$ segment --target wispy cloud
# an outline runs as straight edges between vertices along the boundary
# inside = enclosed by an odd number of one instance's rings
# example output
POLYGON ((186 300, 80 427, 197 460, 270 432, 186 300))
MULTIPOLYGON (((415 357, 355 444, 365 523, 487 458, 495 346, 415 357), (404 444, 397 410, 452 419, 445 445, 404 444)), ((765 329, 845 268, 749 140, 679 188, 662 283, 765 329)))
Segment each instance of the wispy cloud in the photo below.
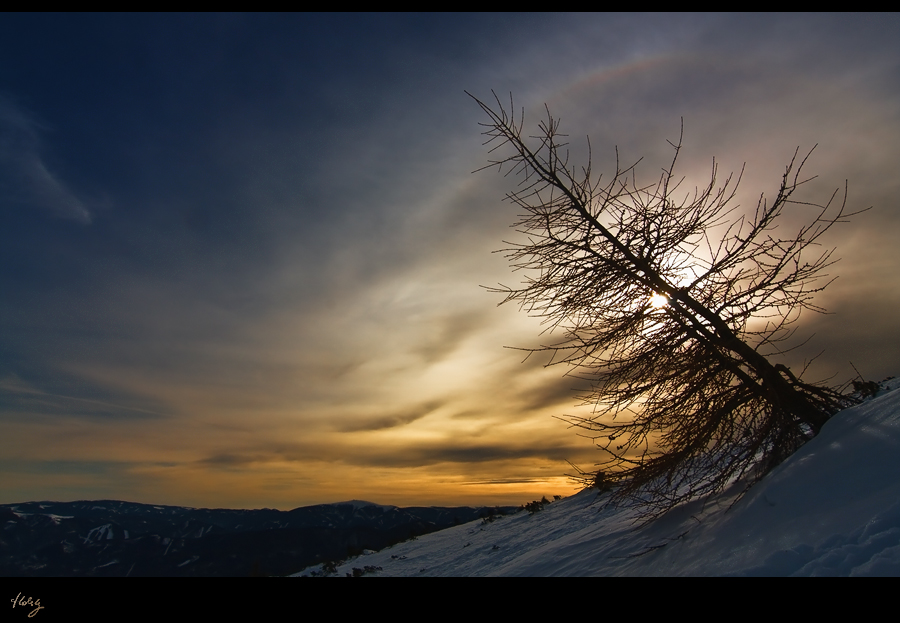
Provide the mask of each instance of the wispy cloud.
POLYGON ((0 404, 5 405, 7 419, 16 413, 36 415, 35 414, 71 417, 109 418, 119 420, 125 418, 154 418, 165 417, 159 411, 112 401, 81 397, 44 391, 24 381, 15 374, 10 374, 0 380, 0 404))
POLYGON ((366 418, 361 421, 344 423, 339 424, 339 429, 343 432, 354 432, 384 430, 404 426, 423 418, 441 406, 440 403, 434 402, 407 411, 403 411, 373 418, 366 418))
POLYGON ((47 211, 61 218, 90 223, 92 216, 85 204, 67 184, 49 169, 40 152, 40 136, 44 128, 30 115, 7 98, 0 95, 0 194, 0 202, 23 205, 47 211))

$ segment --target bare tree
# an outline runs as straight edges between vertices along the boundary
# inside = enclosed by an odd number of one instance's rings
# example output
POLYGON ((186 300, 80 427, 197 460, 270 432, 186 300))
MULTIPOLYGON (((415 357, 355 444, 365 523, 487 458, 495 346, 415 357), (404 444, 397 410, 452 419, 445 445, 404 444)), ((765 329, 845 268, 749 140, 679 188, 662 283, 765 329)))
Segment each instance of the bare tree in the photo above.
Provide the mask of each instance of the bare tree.
POLYGON ((558 122, 548 111, 535 137, 523 136, 524 112, 516 121, 511 97, 508 112, 495 95, 496 109, 473 97, 487 115, 486 144, 504 154, 487 165, 519 178, 518 188, 506 197, 524 211, 516 225, 527 241, 503 249, 515 270, 528 271, 521 288, 490 288, 548 324, 544 333, 561 330, 562 340, 529 351, 551 353, 550 363, 572 366, 568 374, 591 381, 591 390, 578 398, 593 408, 591 417, 561 417, 587 434, 606 454, 596 473, 578 470, 585 481, 615 485, 614 500, 639 499, 646 517, 653 517, 682 501, 720 491, 733 480, 747 476, 752 483, 818 433, 830 416, 853 401, 841 388, 803 381, 783 364, 769 362, 772 356, 784 353, 801 310, 825 311, 813 304, 813 295, 828 286, 823 270, 834 263, 833 250, 822 250, 820 236, 846 217, 846 187, 838 206, 838 190, 824 206, 794 200, 795 191, 810 179, 800 178, 806 160, 793 155, 773 201, 761 196, 752 216, 739 213, 733 199, 741 176, 718 183, 715 160, 708 185, 685 192, 674 172, 682 141, 675 144, 671 164, 653 184, 639 185, 633 166, 617 169, 604 184, 588 165, 578 169, 571 165, 558 122), (799 205, 815 215, 790 238, 780 238, 775 225, 785 211, 799 205))

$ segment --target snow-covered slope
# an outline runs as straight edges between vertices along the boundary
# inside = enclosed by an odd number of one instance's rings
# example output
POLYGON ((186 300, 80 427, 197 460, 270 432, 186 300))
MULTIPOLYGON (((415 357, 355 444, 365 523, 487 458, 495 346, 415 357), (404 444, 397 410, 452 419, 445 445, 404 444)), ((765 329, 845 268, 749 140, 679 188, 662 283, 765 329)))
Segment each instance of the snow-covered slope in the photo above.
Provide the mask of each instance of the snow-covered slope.
POLYGON ((675 575, 900 575, 900 391, 891 391, 835 416, 815 438, 732 505, 737 489, 710 500, 688 504, 647 525, 636 527, 633 509, 604 507, 596 492, 589 490, 546 506, 544 510, 531 515, 524 511, 489 522, 473 522, 422 537, 345 563, 337 569, 340 575, 369 566, 373 575, 500 576, 675 575))

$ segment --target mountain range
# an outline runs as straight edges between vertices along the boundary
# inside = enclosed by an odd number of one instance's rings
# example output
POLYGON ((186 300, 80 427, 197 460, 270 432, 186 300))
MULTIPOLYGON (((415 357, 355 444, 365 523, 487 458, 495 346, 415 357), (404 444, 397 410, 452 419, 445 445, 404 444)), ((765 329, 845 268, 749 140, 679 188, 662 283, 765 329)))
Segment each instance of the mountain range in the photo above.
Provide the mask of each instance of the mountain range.
POLYGON ((66 502, 34 502, 0 505, 0 576, 28 577, 47 576, 216 576, 287 575, 314 564, 339 560, 493 514, 512 511, 515 507, 394 507, 355 500, 347 502, 302 507, 287 511, 271 509, 243 510, 194 508, 143 504, 123 501, 101 500, 66 502))

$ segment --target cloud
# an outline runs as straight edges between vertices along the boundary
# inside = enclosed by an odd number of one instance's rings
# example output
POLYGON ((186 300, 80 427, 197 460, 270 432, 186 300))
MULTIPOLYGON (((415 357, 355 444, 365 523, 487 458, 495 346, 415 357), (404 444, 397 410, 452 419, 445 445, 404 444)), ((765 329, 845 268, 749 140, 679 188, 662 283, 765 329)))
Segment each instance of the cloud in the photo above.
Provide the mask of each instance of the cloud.
POLYGON ((424 417, 442 405, 438 402, 432 402, 404 412, 395 413, 358 422, 353 422, 341 425, 338 429, 343 432, 356 432, 382 430, 404 426, 424 417))
POLYGON ((31 117, 8 99, 0 95, 0 201, 29 206, 50 212, 58 217, 85 223, 91 223, 91 215, 84 203, 63 181, 48 168, 40 153, 40 133, 43 128, 31 117))
POLYGON ((542 484, 546 482, 546 478, 497 478, 495 479, 486 479, 474 480, 460 483, 461 485, 474 486, 479 486, 497 484, 542 484))
POLYGON ((20 378, 15 374, 9 374, 0 380, 0 391, 18 394, 29 394, 41 395, 45 394, 20 378))
POLYGON ((557 462, 561 463, 584 451, 583 444, 578 444, 576 440, 557 443, 552 440, 544 443, 515 440, 507 443, 500 442, 496 443, 474 444, 468 439, 443 442, 432 442, 415 445, 403 446, 394 445, 389 448, 380 448, 376 446, 358 447, 341 458, 344 463, 361 466, 392 468, 411 468, 435 465, 439 463, 468 464, 490 463, 500 461, 512 461, 533 460, 557 462))
MULTIPOLYGON (((147 408, 143 405, 125 404, 125 402, 137 402, 134 398, 115 397, 101 400, 96 397, 88 398, 45 391, 26 382, 15 374, 10 374, 0 379, 0 405, 5 413, 5 419, 20 417, 32 418, 36 415, 70 418, 102 418, 116 420, 127 420, 165 417, 160 411, 147 408)), ((106 398, 99 391, 98 396, 106 398)))

